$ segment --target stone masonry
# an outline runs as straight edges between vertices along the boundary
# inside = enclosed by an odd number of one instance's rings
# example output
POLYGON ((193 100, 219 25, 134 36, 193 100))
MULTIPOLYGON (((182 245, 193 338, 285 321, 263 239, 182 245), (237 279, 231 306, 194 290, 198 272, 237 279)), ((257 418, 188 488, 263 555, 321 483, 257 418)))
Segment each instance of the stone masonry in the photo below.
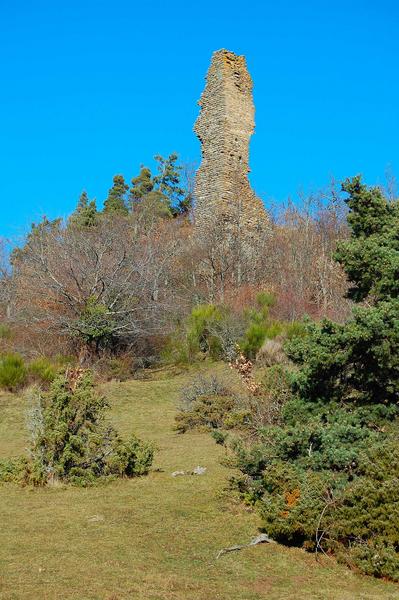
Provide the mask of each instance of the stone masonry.
POLYGON ((214 218, 221 224, 239 224, 241 230, 250 234, 268 227, 269 219, 262 203, 252 190, 248 179, 249 165, 249 142, 254 129, 254 106, 252 94, 253 83, 248 72, 244 56, 238 56, 232 52, 222 49, 213 54, 210 67, 206 77, 206 86, 199 101, 200 113, 193 129, 201 142, 202 160, 196 175, 195 192, 196 200, 195 221, 200 228, 214 218))

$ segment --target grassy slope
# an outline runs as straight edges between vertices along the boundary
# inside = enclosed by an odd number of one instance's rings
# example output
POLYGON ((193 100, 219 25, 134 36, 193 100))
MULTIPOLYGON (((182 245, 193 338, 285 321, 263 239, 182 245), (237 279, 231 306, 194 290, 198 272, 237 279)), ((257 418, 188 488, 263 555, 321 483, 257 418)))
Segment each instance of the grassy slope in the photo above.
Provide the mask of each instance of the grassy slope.
MULTIPOLYGON (((5 600, 17 599, 32 600, 122 600, 133 599, 194 600, 317 599, 323 600, 390 599, 399 598, 398 586, 357 575, 329 560, 317 564, 315 557, 300 550, 271 545, 263 545, 226 555, 215 561, 216 552, 222 547, 249 541, 257 532, 258 518, 239 507, 229 507, 216 496, 230 474, 219 462, 224 450, 215 445, 209 435, 194 433, 179 436, 172 431, 177 393, 187 375, 170 380, 140 381, 106 385, 105 390, 111 399, 113 420, 123 432, 135 432, 156 442, 159 448, 153 472, 147 477, 136 480, 117 482, 97 488, 20 489, 12 485, 0 486, 0 599, 5 600), (198 464, 208 467, 207 475, 199 477, 171 477, 172 470, 192 468, 198 464)), ((23 401, 19 398, 0 395, 0 457, 19 453, 24 447, 23 418, 23 401)))

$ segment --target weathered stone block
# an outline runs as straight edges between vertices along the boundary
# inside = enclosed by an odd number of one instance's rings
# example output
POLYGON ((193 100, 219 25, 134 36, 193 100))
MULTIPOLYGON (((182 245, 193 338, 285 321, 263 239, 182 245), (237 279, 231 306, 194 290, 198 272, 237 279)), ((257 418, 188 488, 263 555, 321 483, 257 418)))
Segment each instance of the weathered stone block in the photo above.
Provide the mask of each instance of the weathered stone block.
POLYGON ((201 142, 202 160, 196 175, 195 194, 196 198, 195 219, 199 227, 206 225, 209 221, 216 218, 220 223, 234 226, 250 234, 269 226, 269 219, 262 203, 252 190, 248 179, 249 165, 249 142, 254 129, 254 106, 252 92, 253 84, 246 65, 245 57, 236 55, 232 52, 222 49, 213 54, 210 67, 206 77, 206 86, 199 101, 200 113, 194 127, 196 133, 201 142))

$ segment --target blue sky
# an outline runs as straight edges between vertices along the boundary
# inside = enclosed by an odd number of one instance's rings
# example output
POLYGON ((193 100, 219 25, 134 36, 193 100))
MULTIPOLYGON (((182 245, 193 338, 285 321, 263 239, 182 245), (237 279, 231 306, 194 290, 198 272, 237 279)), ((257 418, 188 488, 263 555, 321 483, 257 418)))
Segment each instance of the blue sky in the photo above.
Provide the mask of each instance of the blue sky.
POLYGON ((245 55, 255 85, 256 131, 251 143, 251 182, 267 205, 327 185, 331 177, 339 179, 361 172, 368 183, 383 183, 387 168, 399 175, 399 3, 393 0, 333 1, 212 1, 138 2, 123 0, 20 1, 0 0, 1 91, 0 96, 0 235, 15 237, 24 232, 32 221, 46 215, 50 218, 71 213, 83 188, 101 204, 116 173, 123 173, 129 181, 143 163, 151 167, 153 154, 177 151, 184 161, 199 161, 200 148, 192 129, 198 110, 196 103, 204 86, 204 78, 212 52, 223 47, 245 55))

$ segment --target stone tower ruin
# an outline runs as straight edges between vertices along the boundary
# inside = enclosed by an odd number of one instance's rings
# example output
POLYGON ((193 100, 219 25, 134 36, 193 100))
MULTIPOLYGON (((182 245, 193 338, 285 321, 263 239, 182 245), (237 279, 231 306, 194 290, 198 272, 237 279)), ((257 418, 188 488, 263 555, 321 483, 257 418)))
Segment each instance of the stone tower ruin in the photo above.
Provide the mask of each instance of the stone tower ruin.
POLYGON ((195 190, 196 201, 195 216, 196 223, 200 228, 213 219, 221 224, 232 225, 239 224, 241 230, 251 233, 268 226, 269 220, 263 205, 252 190, 248 179, 249 165, 249 142, 254 129, 254 106, 252 92, 253 84, 246 65, 245 57, 236 55, 232 52, 222 49, 214 53, 206 78, 206 85, 199 101, 200 113, 193 129, 201 142, 202 160, 196 175, 195 190))

